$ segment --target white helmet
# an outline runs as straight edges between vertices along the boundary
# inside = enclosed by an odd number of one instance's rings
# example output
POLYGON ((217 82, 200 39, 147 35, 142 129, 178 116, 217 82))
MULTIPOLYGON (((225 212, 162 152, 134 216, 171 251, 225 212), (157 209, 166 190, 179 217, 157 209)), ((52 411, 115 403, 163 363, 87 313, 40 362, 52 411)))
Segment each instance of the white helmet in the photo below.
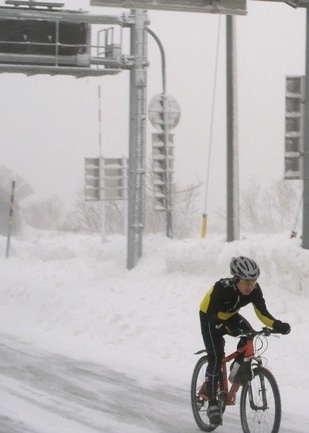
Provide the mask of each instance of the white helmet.
POLYGON ((231 259, 230 268, 231 273, 233 276, 242 280, 254 280, 258 278, 260 274, 260 270, 258 266, 255 261, 249 258, 242 256, 238 256, 240 257, 234 257, 231 259))

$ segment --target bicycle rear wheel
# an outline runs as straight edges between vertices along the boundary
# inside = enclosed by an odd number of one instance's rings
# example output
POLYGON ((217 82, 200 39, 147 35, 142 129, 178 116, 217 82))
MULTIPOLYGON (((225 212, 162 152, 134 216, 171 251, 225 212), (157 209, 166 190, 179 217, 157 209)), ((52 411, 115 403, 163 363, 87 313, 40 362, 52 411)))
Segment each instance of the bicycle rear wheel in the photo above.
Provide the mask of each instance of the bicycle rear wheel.
POLYGON ((199 391, 201 387, 205 380, 205 376, 206 370, 208 364, 208 360, 207 356, 203 356, 203 357, 199 359, 194 369, 192 377, 191 386, 191 404, 194 417, 196 423, 201 430, 208 432, 214 431, 218 426, 210 424, 207 414, 207 401, 199 397, 199 391))
POLYGON ((242 428, 244 433, 278 433, 281 420, 281 401, 278 386, 274 377, 270 371, 262 367, 259 367, 254 370, 254 378, 243 386, 240 399, 240 413, 242 428))

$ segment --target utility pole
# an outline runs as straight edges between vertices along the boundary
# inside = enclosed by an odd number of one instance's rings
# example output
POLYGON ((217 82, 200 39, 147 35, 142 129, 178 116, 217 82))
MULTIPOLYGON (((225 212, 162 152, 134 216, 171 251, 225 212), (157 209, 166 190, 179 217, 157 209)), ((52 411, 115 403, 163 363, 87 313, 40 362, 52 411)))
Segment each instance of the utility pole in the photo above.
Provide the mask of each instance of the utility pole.
POLYGON ((146 96, 147 74, 147 33, 146 29, 148 24, 147 14, 141 10, 134 10, 134 22, 131 28, 131 53, 134 57, 134 63, 130 71, 130 116, 129 149, 128 180, 128 232, 127 255, 127 269, 133 269, 142 255, 142 245, 144 225, 144 205, 145 183, 145 158, 146 136, 146 96))
POLYGON ((231 241, 239 239, 239 199, 238 160, 237 107, 236 64, 236 46, 235 23, 235 17, 227 14, 226 19, 226 63, 227 85, 227 241, 231 241))

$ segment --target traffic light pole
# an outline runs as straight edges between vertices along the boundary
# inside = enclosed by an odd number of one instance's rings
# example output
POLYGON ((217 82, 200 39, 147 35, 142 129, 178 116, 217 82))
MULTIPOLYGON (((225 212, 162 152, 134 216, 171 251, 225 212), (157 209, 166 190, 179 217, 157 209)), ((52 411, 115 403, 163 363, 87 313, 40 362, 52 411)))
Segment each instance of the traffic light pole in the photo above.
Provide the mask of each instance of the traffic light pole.
POLYGON ((145 156, 146 134, 146 102, 147 62, 147 35, 146 30, 148 21, 147 14, 141 10, 134 10, 135 21, 131 29, 131 53, 134 57, 135 61, 130 72, 130 121, 129 144, 128 183, 128 232, 127 255, 127 269, 133 269, 137 263, 138 259, 142 257, 142 241, 144 225, 144 205, 145 183, 145 156))

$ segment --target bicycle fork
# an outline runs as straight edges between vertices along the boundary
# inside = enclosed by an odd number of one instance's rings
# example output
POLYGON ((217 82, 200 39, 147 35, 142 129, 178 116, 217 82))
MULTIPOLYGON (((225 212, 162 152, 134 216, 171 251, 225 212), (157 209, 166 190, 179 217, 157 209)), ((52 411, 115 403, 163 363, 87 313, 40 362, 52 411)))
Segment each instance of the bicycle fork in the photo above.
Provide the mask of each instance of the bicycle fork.
POLYGON ((259 378, 259 395, 261 399, 261 405, 256 404, 259 402, 254 402, 253 394, 252 389, 252 382, 249 380, 247 384, 248 388, 248 392, 251 410, 257 411, 261 410, 264 411, 268 409, 268 406, 266 393, 264 376, 257 373, 257 375, 259 378))

